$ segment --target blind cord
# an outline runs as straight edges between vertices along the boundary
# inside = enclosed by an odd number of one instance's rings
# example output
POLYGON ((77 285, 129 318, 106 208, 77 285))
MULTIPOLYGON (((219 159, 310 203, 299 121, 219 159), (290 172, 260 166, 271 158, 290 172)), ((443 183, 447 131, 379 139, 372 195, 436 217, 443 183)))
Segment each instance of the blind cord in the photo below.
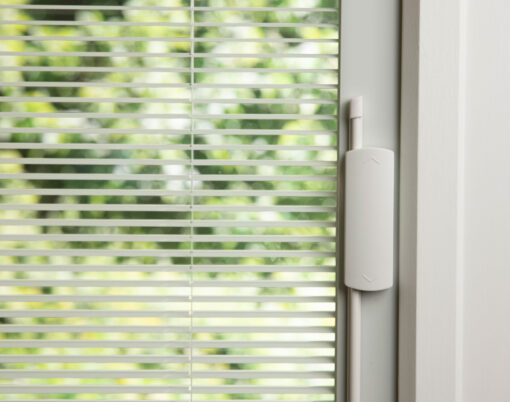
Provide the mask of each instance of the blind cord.
POLYGON ((361 292, 355 289, 348 288, 347 302, 348 304, 348 375, 348 402, 361 402, 361 292))
MULTIPOLYGON (((348 288, 347 298, 348 310, 348 334, 347 338, 348 348, 347 377, 347 386, 348 402, 361 402, 361 291, 352 288, 348 288)), ((362 148, 363 144, 363 140, 362 119, 357 118, 355 119, 350 119, 350 140, 349 148, 353 150, 362 148)))
POLYGON ((195 131, 194 108, 195 59, 195 0, 190 0, 190 21, 191 25, 190 30, 190 107, 190 153, 191 163, 189 168, 190 186, 191 193, 190 196, 190 250, 191 254, 190 261, 189 282, 190 295, 189 346, 189 401, 193 402, 193 301, 193 277, 194 255, 194 167, 194 144, 195 140, 194 135, 195 131))

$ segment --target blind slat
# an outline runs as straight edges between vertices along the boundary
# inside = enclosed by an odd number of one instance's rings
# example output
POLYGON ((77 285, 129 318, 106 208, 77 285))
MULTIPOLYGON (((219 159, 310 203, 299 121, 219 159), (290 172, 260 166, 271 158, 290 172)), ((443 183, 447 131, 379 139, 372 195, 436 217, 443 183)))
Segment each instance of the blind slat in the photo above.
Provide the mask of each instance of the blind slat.
MULTIPOLYGON (((104 227, 173 227, 190 226, 190 220, 141 219, 51 219, 22 219, 18 220, 12 219, 0 219, 0 225, 5 226, 80 226, 95 227, 99 226, 104 227)), ((193 220, 193 227, 335 227, 335 222, 331 221, 258 221, 254 220, 250 221, 232 220, 193 220)))
MULTIPOLYGON (((93 296, 75 295, 71 296, 67 295, 40 295, 6 296, 0 295, 0 301, 33 302, 141 302, 145 303, 168 302, 174 302, 185 303, 189 301, 189 296, 161 296, 145 295, 141 296, 125 295, 111 295, 93 296)), ((278 303, 327 303, 335 301, 334 297, 323 296, 221 296, 194 296, 193 300, 197 302, 208 302, 223 303, 227 302, 260 303, 269 302, 278 303)), ((16 286, 26 286, 22 284, 16 286)))
MULTIPOLYGON (((118 159, 112 158, 108 159, 94 158, 31 158, 0 158, 0 164, 48 165, 149 165, 153 166, 170 165, 191 165, 191 160, 152 159, 118 159)), ((240 160, 218 159, 216 160, 208 159, 202 160, 193 160, 194 166, 323 166, 336 167, 336 162, 332 161, 309 161, 277 160, 240 160)))
MULTIPOLYGON (((92 190, 78 189, 38 189, 0 189, 0 195, 21 195, 25 194, 40 195, 80 195, 87 196, 101 195, 120 196, 124 195, 141 196, 182 196, 191 195, 191 190, 114 190, 96 189, 92 190)), ((250 197, 263 196, 286 197, 335 197, 336 193, 332 191, 324 191, 302 190, 291 191, 269 190, 197 190, 192 193, 196 196, 229 197, 236 197, 245 196, 250 197)))
POLYGON ((81 174, 72 174, 58 173, 54 174, 36 173, 23 173, 21 174, 0 174, 0 180, 15 180, 13 179, 25 180, 109 180, 163 181, 171 180, 176 181, 227 181, 231 182, 240 181, 244 182, 249 181, 261 181, 266 182, 271 181, 298 182, 309 181, 316 181, 336 182, 335 176, 283 175, 266 176, 264 175, 229 175, 225 174, 215 175, 182 175, 160 174, 93 174, 89 173, 81 174))
MULTIPOLYGON (((146 27, 163 27, 186 28, 191 28, 191 23, 163 22, 155 22, 107 21, 70 21, 48 20, 0 20, 0 25, 16 25, 39 26, 122 26, 137 27, 141 26, 146 27)), ((250 27, 273 28, 299 28, 303 27, 326 28, 336 28, 338 24, 328 23, 264 23, 250 22, 234 23, 224 22, 220 23, 204 22, 199 22, 194 24, 195 27, 221 28, 230 27, 250 27)))
MULTIPOLYGON (((141 280, 137 281, 123 280, 86 280, 82 279, 74 280, 32 280, 23 279, 19 280, 0 280, 0 286, 55 286, 53 287, 68 286, 97 287, 133 287, 138 283, 138 287, 184 287, 188 285, 188 281, 141 280)), ((228 287, 230 285, 237 287, 281 287, 285 288, 302 287, 331 287, 335 286, 335 281, 291 281, 271 280, 249 281, 238 280, 232 281, 210 280, 196 280, 192 282, 194 287, 228 287)))
POLYGON ((71 256, 75 257, 86 256, 107 256, 130 257, 189 257, 193 256, 200 257, 240 257, 256 257, 279 258, 301 258, 310 257, 321 258, 334 257, 336 252, 322 251, 312 251, 292 250, 294 251, 280 250, 276 251, 270 250, 178 250, 162 250, 158 249, 147 251, 142 250, 110 249, 57 249, 55 248, 50 250, 46 249, 0 249, 0 255, 9 256, 71 256))
MULTIPOLYGON (((93 87, 116 88, 190 88, 192 84, 184 83, 170 83, 164 82, 160 83, 138 82, 102 82, 96 81, 81 82, 77 81, 67 82, 33 81, 31 82, 26 81, 22 82, 0 82, 0 86, 11 87, 93 87)), ((234 83, 210 83, 194 84, 195 89, 244 89, 242 88, 252 89, 325 89, 323 90, 332 89, 337 90, 339 84, 279 84, 273 83, 269 84, 265 83, 246 83, 242 84, 234 83)))
MULTIPOLYGON (((191 196, 191 191, 167 190, 102 190, 62 189, 0 189, 0 195, 56 195, 99 196, 181 196, 191 196)), ((332 191, 323 191, 301 190, 292 191, 276 190, 198 190, 193 192, 193 196, 204 197, 208 196, 213 197, 255 197, 260 196, 283 197, 314 197, 321 198, 330 197, 332 198, 336 196, 336 192, 332 191)))
MULTIPOLYGON (((48 51, 44 52, 38 51, 0 51, 0 56, 29 56, 52 57, 145 57, 182 58, 191 58, 191 54, 187 53, 142 52, 89 52, 52 52, 48 51)), ((207 53, 195 53, 192 57, 199 58, 241 58, 276 59, 283 58, 314 59, 337 58, 337 55, 333 54, 296 53, 207 53)))
MULTIPOLYGON (((73 41, 96 42, 165 42, 175 43, 191 42, 189 38, 185 37, 165 37, 149 36, 145 37, 127 36, 94 36, 62 35, 0 35, 0 40, 20 40, 43 41, 73 41)), ((311 38, 288 38, 276 37, 254 38, 206 37, 194 38, 194 43, 223 43, 227 42, 236 43, 324 43, 330 43, 337 44, 339 39, 311 38)))
MULTIPOLYGON (((189 265, 157 265, 153 264, 137 265, 133 264, 127 265, 123 264, 107 265, 101 265, 97 264, 93 265, 83 264, 68 265, 58 264, 1 264, 0 269, 5 271, 42 272, 66 271, 73 272, 175 272, 189 272, 189 265)), ((281 265, 242 265, 243 272, 335 272, 336 266, 319 265, 315 266, 281 265)), ((195 272, 238 272, 240 267, 237 265, 194 265, 195 272)))
MULTIPOLYGON (((189 374, 183 371, 174 370, 70 370, 8 370, 4 369, 0 371, 0 378, 163 378, 188 378, 189 374)), ((243 370, 214 370, 210 371, 200 370, 196 370, 190 375, 194 378, 225 378, 229 379, 276 378, 286 379, 291 378, 304 378, 308 379, 317 378, 331 378, 331 371, 291 371, 243 370)))
MULTIPOLYGON (((150 355, 146 356, 142 355, 82 355, 78 356, 66 355, 0 355, 0 363, 37 363, 41 362, 84 363, 88 362, 95 363, 112 363, 116 362, 121 363, 186 363, 189 361, 187 356, 156 356, 150 355)), ((213 363, 217 364, 224 363, 280 363, 284 364, 293 363, 305 364, 316 363, 333 363, 335 358, 328 356, 314 356, 310 357, 296 356, 263 356, 210 355, 206 356, 196 356, 192 358, 192 362, 201 363, 213 363)))
POLYGON ((35 118, 45 117, 60 118, 125 118, 126 115, 130 118, 137 118, 142 119, 146 118, 171 119, 187 119, 191 118, 200 119, 222 119, 227 120, 236 119, 255 119, 294 120, 336 120, 336 115, 317 115, 283 114, 197 114, 192 116, 185 114, 160 114, 152 113, 148 114, 120 113, 87 113, 75 112, 53 113, 31 112, 32 113, 16 112, 0 112, 0 117, 22 118, 26 118, 30 117, 35 118))
MULTIPOLYGON (((89 204, 41 204, 36 205, 30 204, 0 204, 0 210, 22 210, 45 211, 131 211, 176 212, 191 211, 190 205, 172 205, 150 204, 101 204, 97 205, 89 204)), ((330 213, 335 212, 336 207, 320 206, 297 205, 281 206, 241 206, 235 205, 229 206, 207 205, 194 205, 193 210, 199 212, 275 212, 330 213)))
MULTIPOLYGON (((18 142, 14 143, 0 143, 1 149, 75 149, 90 150, 94 149, 99 150, 153 150, 157 149, 162 150, 191 150, 191 145, 178 144, 176 145, 124 144, 102 144, 92 143, 78 144, 69 143, 65 144, 61 143, 50 144, 40 143, 25 143, 18 142)), ((307 145, 283 145, 279 146, 271 145, 196 145, 192 148, 196 151, 214 150, 237 151, 245 150, 254 151, 319 151, 336 150, 335 146, 307 145)))
MULTIPOLYGON (((108 103, 189 103, 192 99, 184 98, 102 98, 82 97, 78 98, 70 97, 45 97, 41 96, 23 97, 0 96, 0 102, 55 102, 78 103, 103 102, 108 103)), ((200 99, 194 98, 193 101, 196 104, 224 103, 229 104, 336 104, 336 100, 320 99, 271 99, 247 98, 243 99, 237 98, 232 98, 220 99, 216 98, 200 99)), ((195 130, 196 133, 205 130, 195 130)), ((222 130, 213 130, 217 132, 222 130)))
POLYGON ((225 311, 221 310, 213 311, 194 311, 191 315, 189 311, 170 311, 162 310, 154 311, 146 310, 142 311, 118 310, 79 310, 77 309, 69 311, 61 310, 41 310, 34 309, 30 310, 17 310, 1 311, 0 316, 5 317, 103 317, 156 317, 179 318, 185 318, 191 316, 202 318, 208 317, 247 318, 265 317, 270 318, 311 318, 334 317, 334 312, 326 311, 244 311, 225 311))
MULTIPOLYGON (((41 386, 8 386, 0 385, 0 393, 44 393, 48 394, 61 393, 143 393, 181 393, 186 394, 190 392, 189 387, 165 386, 132 386, 128 385, 96 386, 59 386, 55 385, 41 386)), ((209 387, 201 386, 197 386, 193 388, 194 393, 229 394, 251 393, 266 394, 329 394, 333 392, 333 387, 322 387, 318 386, 302 387, 290 387, 266 386, 262 387, 252 386, 213 386, 209 387)))
POLYGON ((132 325, 66 325, 62 324, 56 325, 39 324, 35 325, 23 325, 7 324, 2 326, 2 331, 8 333, 127 333, 186 333, 190 332, 194 334, 209 333, 236 334, 263 333, 275 334, 282 333, 294 334, 299 333, 334 333, 336 329, 332 326, 315 326, 311 325, 301 326, 294 326, 290 325, 282 326, 218 326, 211 325, 205 326, 183 326, 147 325, 140 326, 132 325))
MULTIPOLYGON (((36 67, 18 66, 2 66, 0 71, 40 72, 96 72, 100 73, 105 72, 148 72, 155 73, 159 72, 164 73, 186 73, 189 69, 185 68, 167 67, 153 67, 149 68, 143 67, 66 67, 60 66, 48 67, 40 66, 36 67)), ((249 72, 266 74, 271 73, 280 73, 297 74, 312 73, 323 74, 330 73, 334 74, 336 71, 335 69, 289 68, 201 68, 196 68, 195 71, 201 73, 245 73, 249 72)))
MULTIPOLYGON (((190 345, 189 341, 97 341, 91 340, 83 341, 73 340, 69 341, 63 340, 54 341, 48 340, 44 341, 36 340, 0 340, 0 348, 188 348, 190 345)), ((322 341, 310 341, 306 342, 292 341, 260 341, 256 342, 244 341, 193 341, 193 348, 259 348, 263 349, 296 348, 331 348, 334 346, 332 342, 322 341)))
MULTIPOLYGON (((213 400, 201 400, 195 399, 195 402, 258 402, 255 400, 245 400, 231 399, 217 400, 219 399, 213 400)), ((17 402, 34 402, 37 400, 25 399, 16 399, 17 402)), ((76 402, 96 402, 97 400, 93 400, 77 399, 76 402)), ((181 402, 176 400, 163 399, 157 401, 164 402, 181 402)), ((59 402, 62 400, 48 399, 45 398, 45 402, 59 402)), ((109 402, 125 402, 118 399, 109 399, 109 402)), ((143 400, 130 399, 130 402, 146 402, 143 400)), ((265 399, 265 402, 279 402, 273 399, 271 400, 265 399)), ((292 400, 288 400, 288 402, 303 402, 294 399, 292 400)), ((320 401, 307 401, 310 402, 322 402, 320 401)))
MULTIPOLYGON (((8 128, 0 129, 0 133, 8 134, 17 133, 63 133, 67 134, 72 133, 97 134, 155 134, 178 135, 189 134, 189 130, 174 130, 170 129, 166 130, 150 129, 102 129, 98 128, 92 129, 84 129, 68 128, 64 129, 54 128, 16 128, 8 128)), ((308 136, 333 135, 337 133, 332 130, 283 130, 279 129, 273 130, 248 130, 219 129, 211 130, 204 129, 202 130, 195 130, 194 134, 197 135, 276 135, 295 135, 308 136)))
MULTIPOLYGON (((111 11, 115 10, 130 11, 138 10, 167 11, 190 11, 191 7, 179 6, 181 7, 159 6, 143 6, 131 5, 127 6, 93 5, 41 5, 27 4, 25 5, 2 5, 1 8, 10 9, 48 10, 49 7, 53 10, 100 10, 111 11)), ((194 6, 192 10, 199 11, 239 11, 262 12, 315 12, 331 12, 335 13, 339 11, 337 8, 296 7, 234 7, 194 6)))
MULTIPOLYGON (((231 399, 217 400, 219 399, 213 400, 202 400, 194 399, 195 402, 258 402, 255 400, 241 400, 231 399)), ((39 400, 27 399, 16 399, 16 402, 35 402, 39 400)), ((76 399, 75 402, 96 402, 97 399, 93 400, 87 399, 89 400, 83 399, 76 399)), ((157 401, 161 402, 180 402, 179 400, 163 399, 157 401)), ((45 398, 45 402, 61 402, 61 400, 49 399, 45 398)), ((113 399, 109 399, 109 402, 123 402, 126 400, 113 399)), ((130 402, 144 402, 147 400, 134 399, 130 399, 130 402)), ((265 399, 265 402, 279 402, 274 399, 270 400, 265 399)), ((295 399, 293 400, 288 400, 288 402, 303 402, 295 399)), ((310 402, 322 402, 320 401, 307 401, 310 402)))

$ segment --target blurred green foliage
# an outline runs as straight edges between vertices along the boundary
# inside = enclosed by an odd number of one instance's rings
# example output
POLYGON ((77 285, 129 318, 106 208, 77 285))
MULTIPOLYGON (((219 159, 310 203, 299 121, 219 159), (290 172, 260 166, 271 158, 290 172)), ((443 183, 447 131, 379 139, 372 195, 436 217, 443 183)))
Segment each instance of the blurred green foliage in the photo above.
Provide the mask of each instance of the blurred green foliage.
MULTIPOLYGON (((0 141, 4 143, 83 144, 81 149, 57 149, 23 146, 0 150, 0 158, 16 158, 16 163, 0 163, 1 174, 110 174, 110 180, 56 180, 17 178, 1 180, 0 189, 176 190, 180 195, 149 196, 127 195, 0 195, 0 203, 7 205, 108 205, 113 209, 61 208, 5 208, 0 211, 0 219, 8 220, 0 229, 0 234, 167 235, 194 234, 334 236, 334 212, 258 212, 227 210, 207 212, 179 210, 178 206, 335 206, 335 197, 241 196, 190 196, 189 190, 264 190, 335 191, 335 181, 253 181, 173 180, 172 175, 269 175, 336 176, 335 164, 321 166, 297 164, 277 166, 199 164, 200 160, 229 160, 336 161, 336 135, 242 134, 242 130, 306 130, 317 133, 336 130, 336 120, 174 118, 170 115, 267 114, 335 115, 336 103, 190 103, 188 99, 303 99, 337 101, 336 73, 222 72, 224 68, 337 69, 337 58, 201 57, 214 54, 337 54, 337 43, 321 40, 337 38, 337 28, 312 24, 336 24, 338 13, 324 12, 246 11, 194 11, 195 23, 218 24, 189 30, 190 10, 101 10, 16 9, 0 7, 0 20, 21 22, 17 24, 0 24, 0 51, 6 52, 0 60, 0 113, 0 141), (70 225, 29 223, 28 219, 167 220, 312 221, 333 223, 297 227, 210 226, 190 228, 190 224, 161 226, 70 225), (320 146, 332 149, 302 150, 259 150, 234 148, 239 145, 320 146), (310 23, 305 27, 228 27, 231 22, 279 23, 310 23), (166 174, 168 180, 116 180, 116 174, 166 174), (333 88, 279 88, 283 85, 329 85, 333 88), (127 204, 142 206, 138 211, 115 210, 115 206, 127 204), (218 84, 248 84, 252 88, 214 87, 218 84), (149 163, 145 161, 177 160, 183 164, 149 163), (191 72, 191 62, 195 69, 217 69, 217 72, 191 72), (318 40, 305 42, 277 41, 290 38, 318 40), (24 20, 47 21, 40 25, 22 24, 24 20), (103 22, 131 22, 135 25, 107 25, 103 22), (97 149, 96 144, 108 144, 118 149, 97 149), (148 26, 147 22, 185 24, 148 26), (167 114, 168 118, 153 118, 149 114, 167 114), (44 158, 46 163, 28 163, 36 158, 44 158), (36 113, 68 113, 48 117, 36 113), (243 38, 256 38, 258 42, 237 41, 243 38), (229 38, 233 41, 217 42, 212 38, 229 38), (85 57, 81 52, 105 52, 85 57), (79 83, 74 86, 61 86, 57 83, 79 83), (71 71, 57 71, 57 67, 69 67, 71 71), (219 145, 218 149, 204 149, 209 145, 219 145), (97 164, 78 161, 97 159, 97 164), (190 57, 192 35, 194 57, 190 57), (163 69, 185 69, 178 73, 163 69), (193 149, 176 149, 187 144, 193 149), (68 163, 57 163, 63 159, 73 159, 68 163), (116 117, 96 117, 100 113, 116 117), (225 135, 221 130, 234 130, 225 135), (58 25, 67 22, 79 25, 58 25)), ((5 295, 151 295, 170 296, 203 295, 236 296, 277 295, 334 295, 334 288, 267 287, 244 288, 235 284, 241 280, 278 280, 305 281, 335 280, 334 272, 243 272, 241 265, 335 265, 335 258, 205 257, 151 257, 150 250, 291 250, 336 251, 334 242, 211 242, 95 241, 57 242, 45 240, 33 241, 2 241, 2 249, 39 249, 148 250, 145 257, 75 256, 0 256, 2 267, 44 266, 49 269, 5 270, 0 273, 2 280, 104 280, 161 281, 232 280, 232 286, 220 288, 150 287, 8 286, 5 295), (239 272, 189 272, 171 267, 221 265, 240 265, 239 272), (88 265, 168 267, 150 272, 133 268, 76 270, 64 268, 88 265)), ((152 310, 187 311, 190 303, 132 302, 8 301, 0 303, 3 310, 152 310)), ((3 317, 1 324, 109 325, 188 326, 190 318, 148 317, 3 317)), ((0 339, 79 340, 189 340, 188 333, 5 333, 0 339)), ((3 348, 3 354, 96 355, 187 355, 189 348, 85 348, 48 348, 3 348)), ((54 363, 2 364, 3 368, 59 369, 186 370, 188 363, 54 363)), ((149 378, 48 379, 35 377, 15 384, 48 385, 189 385, 189 379, 149 378)), ((223 379, 195 380, 194 385, 330 385, 329 379, 223 379)), ((303 325, 300 318, 223 318, 195 318, 192 325, 303 325)), ((218 310, 334 310, 334 304, 241 303, 213 306, 218 310)), ((312 340, 308 334, 228 334, 203 332, 192 337, 201 340, 312 340)), ((123 0, 73 0, 57 4, 76 5, 162 6, 189 7, 189 1, 123 0)), ((242 7, 337 7, 334 0, 247 0, 242 7)), ((275 353, 313 355, 322 351, 231 349, 201 349, 199 354, 263 355, 275 353)), ((29 395, 41 399, 109 399, 103 395, 63 394, 29 395)), ((211 368, 227 370, 268 368, 262 364, 224 363, 211 368)), ((241 7, 239 0, 208 1, 196 0, 194 6, 241 7)), ((6 0, 7 5, 54 5, 56 0, 6 0)), ((306 325, 335 325, 331 317, 308 319, 306 325)), ((227 394, 221 399, 255 399, 256 395, 227 394)), ((166 395, 135 395, 135 399, 168 399, 166 395)), ((290 371, 302 368, 297 363, 278 367, 290 371)), ((281 400, 296 400, 295 395, 277 395, 281 400)), ((0 399, 14 400, 25 396, 1 395, 0 399)), ((207 303, 195 303, 196 310, 210 308, 207 303)), ((213 365, 195 364, 193 369, 210 369, 213 365)), ((1 384, 11 384, 13 380, 1 379, 1 384)), ((217 395, 206 395, 201 398, 218 399, 217 395)), ((186 393, 173 398, 187 400, 186 393)), ((331 340, 330 333, 320 339, 331 340)))

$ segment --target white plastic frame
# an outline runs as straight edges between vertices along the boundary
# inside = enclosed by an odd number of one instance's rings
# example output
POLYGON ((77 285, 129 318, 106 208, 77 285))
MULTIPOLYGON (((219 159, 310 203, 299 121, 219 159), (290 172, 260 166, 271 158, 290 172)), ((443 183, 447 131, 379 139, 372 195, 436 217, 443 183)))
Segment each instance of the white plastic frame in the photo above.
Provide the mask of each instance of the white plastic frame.
POLYGON ((403 0, 402 39, 401 159, 400 205, 399 346, 399 402, 462 402, 461 386, 462 378, 462 237, 463 139, 464 45, 463 40, 465 0, 403 0))

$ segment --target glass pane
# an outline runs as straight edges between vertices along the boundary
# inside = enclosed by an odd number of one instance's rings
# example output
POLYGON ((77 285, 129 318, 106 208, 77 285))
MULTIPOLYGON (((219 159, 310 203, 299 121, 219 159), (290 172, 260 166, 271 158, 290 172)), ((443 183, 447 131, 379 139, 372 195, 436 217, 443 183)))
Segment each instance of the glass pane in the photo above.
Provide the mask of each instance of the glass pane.
POLYGON ((0 181, 0 284, 0 324, 0 400, 282 400, 303 401, 333 400, 335 327, 338 52, 337 2, 332 0, 162 1, 145 0, 91 1, 5 0, 0 7, 0 181))

